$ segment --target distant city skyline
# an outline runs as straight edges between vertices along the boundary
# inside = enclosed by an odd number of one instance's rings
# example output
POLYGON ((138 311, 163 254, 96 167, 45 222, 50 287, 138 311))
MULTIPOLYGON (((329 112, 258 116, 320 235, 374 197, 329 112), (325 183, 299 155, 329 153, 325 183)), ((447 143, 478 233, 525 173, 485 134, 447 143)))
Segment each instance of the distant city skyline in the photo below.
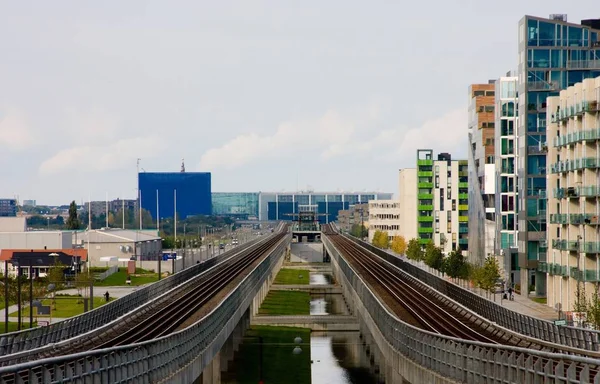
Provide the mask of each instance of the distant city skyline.
POLYGON ((40 3, 35 7, 19 2, 6 3, 0 16, 0 43, 6 52, 0 65, 0 197, 19 197, 20 201, 35 199, 39 205, 57 205, 74 200, 136 198, 136 159, 141 157, 140 167, 149 172, 178 171, 183 157, 188 171, 212 172, 212 191, 291 191, 311 186, 316 190, 371 190, 398 193, 397 169, 412 167, 417 148, 432 148, 435 153, 447 152, 459 160, 467 157, 467 85, 498 78, 518 66, 517 24, 525 14, 546 17, 552 13, 566 13, 570 21, 579 22, 597 4, 589 0, 576 3, 534 0, 525 3, 514 0, 500 3, 465 1, 460 8, 448 2, 413 4, 409 13, 403 3, 342 1, 320 3, 235 1, 231 3, 180 1, 177 7, 156 0, 119 3, 83 3, 75 1, 40 3))

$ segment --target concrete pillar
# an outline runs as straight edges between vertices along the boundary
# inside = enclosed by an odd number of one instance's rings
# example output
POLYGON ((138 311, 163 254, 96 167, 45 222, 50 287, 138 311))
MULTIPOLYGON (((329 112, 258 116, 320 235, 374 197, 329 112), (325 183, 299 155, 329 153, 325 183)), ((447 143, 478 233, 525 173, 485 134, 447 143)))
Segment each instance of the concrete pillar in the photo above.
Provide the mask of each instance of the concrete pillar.
POLYGON ((202 373, 202 384, 220 384, 221 380, 221 371, 220 367, 221 357, 219 352, 207 366, 202 373))

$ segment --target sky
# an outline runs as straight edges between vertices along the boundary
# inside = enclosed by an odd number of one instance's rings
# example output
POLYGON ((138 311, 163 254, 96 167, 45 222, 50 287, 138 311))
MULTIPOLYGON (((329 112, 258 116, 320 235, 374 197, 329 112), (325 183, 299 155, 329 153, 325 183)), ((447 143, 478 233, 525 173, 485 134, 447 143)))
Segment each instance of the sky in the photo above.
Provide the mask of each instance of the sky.
POLYGON ((142 172, 178 172, 184 158, 186 171, 212 172, 212 191, 373 190, 398 194, 398 169, 414 167, 417 148, 451 153, 454 158, 466 158, 468 85, 472 83, 485 83, 517 67, 517 24, 524 14, 545 17, 553 13, 566 13, 570 22, 597 16, 597 1, 511 0, 496 2, 470 0, 405 2, 388 0, 262 1, 255 0, 233 1, 18 1, 0 0, 0 196, 37 200, 38 204, 66 204, 71 201, 135 198, 137 158, 142 172))

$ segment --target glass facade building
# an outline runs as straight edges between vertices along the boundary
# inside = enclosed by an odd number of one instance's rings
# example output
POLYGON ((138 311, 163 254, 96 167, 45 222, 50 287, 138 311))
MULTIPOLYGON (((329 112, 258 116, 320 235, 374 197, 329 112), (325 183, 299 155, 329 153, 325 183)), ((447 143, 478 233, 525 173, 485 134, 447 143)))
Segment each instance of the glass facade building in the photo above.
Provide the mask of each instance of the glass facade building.
POLYGON ((348 209, 352 206, 359 204, 366 203, 370 200, 391 200, 393 193, 365 192, 356 193, 346 192, 331 193, 329 192, 301 192, 277 193, 261 192, 259 196, 259 219, 271 221, 276 220, 294 220, 294 215, 300 212, 306 212, 310 211, 318 213, 319 222, 322 224, 337 221, 339 211, 348 209))
POLYGON ((600 26, 597 20, 584 20, 581 25, 567 22, 566 15, 552 15, 548 19, 529 16, 522 18, 519 23, 518 91, 519 99, 517 167, 518 183, 518 259, 521 270, 521 282, 527 286, 535 285, 536 295, 546 295, 546 274, 536 271, 539 262, 546 262, 547 254, 546 227, 546 153, 541 149, 546 147, 546 97, 557 96, 559 91, 580 82, 584 79, 600 76, 600 45, 598 41, 600 26))
POLYGON ((153 219, 156 220, 157 216, 157 208, 160 218, 173 218, 176 206, 178 218, 183 219, 189 216, 198 215, 212 215, 211 186, 211 173, 192 172, 166 173, 152 173, 144 172, 138 174, 138 180, 140 193, 141 207, 151 213, 153 219))
POLYGON ((212 192, 212 211, 213 215, 227 216, 231 216, 242 219, 258 219, 259 215, 259 193, 255 192, 212 192))
POLYGON ((15 217, 17 214, 17 203, 16 199, 8 199, 4 198, 6 199, 0 199, 0 217, 15 217))

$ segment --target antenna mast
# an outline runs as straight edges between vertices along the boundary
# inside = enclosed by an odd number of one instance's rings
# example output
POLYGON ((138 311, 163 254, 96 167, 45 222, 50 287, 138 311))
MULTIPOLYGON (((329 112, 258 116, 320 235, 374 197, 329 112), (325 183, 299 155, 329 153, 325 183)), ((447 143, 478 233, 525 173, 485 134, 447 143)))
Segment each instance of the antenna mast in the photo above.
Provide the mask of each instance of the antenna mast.
POLYGON ((185 173, 185 168, 184 159, 182 159, 181 168, 181 173, 185 173))

